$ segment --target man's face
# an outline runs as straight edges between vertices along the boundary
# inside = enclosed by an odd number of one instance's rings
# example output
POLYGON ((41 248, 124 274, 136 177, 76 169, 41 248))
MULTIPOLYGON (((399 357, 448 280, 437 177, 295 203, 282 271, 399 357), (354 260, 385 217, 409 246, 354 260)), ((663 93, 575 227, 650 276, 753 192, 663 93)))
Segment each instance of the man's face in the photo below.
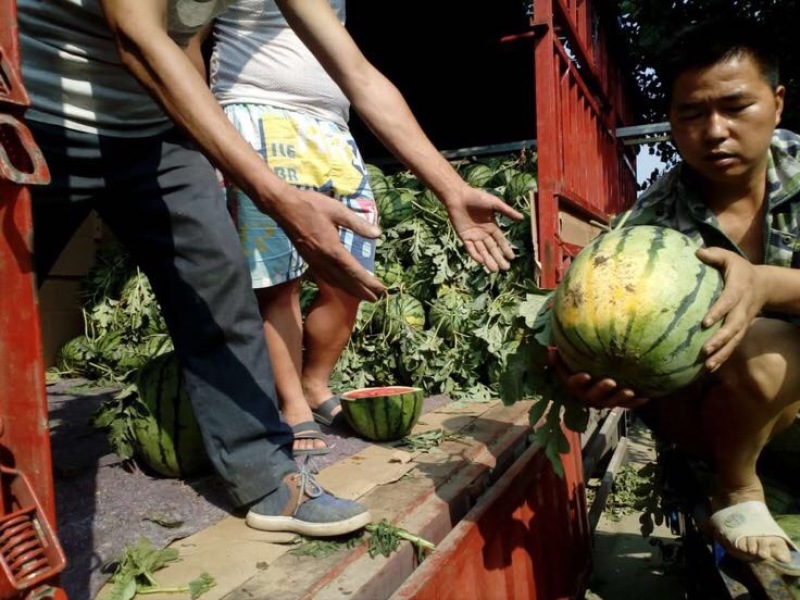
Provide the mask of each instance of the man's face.
POLYGON ((774 90, 761 73, 758 63, 748 54, 742 54, 710 66, 686 71, 675 80, 670 108, 670 120, 674 141, 684 161, 709 182, 728 184, 742 183, 759 174, 766 163, 772 133, 779 122, 785 93, 783 87, 774 90))

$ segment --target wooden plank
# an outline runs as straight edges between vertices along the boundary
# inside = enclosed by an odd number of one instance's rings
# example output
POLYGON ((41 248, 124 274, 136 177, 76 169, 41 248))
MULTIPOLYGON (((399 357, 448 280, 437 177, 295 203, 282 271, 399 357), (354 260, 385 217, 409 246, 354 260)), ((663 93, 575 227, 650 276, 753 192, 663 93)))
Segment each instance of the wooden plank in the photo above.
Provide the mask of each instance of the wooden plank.
POLYGON ((622 437, 619 441, 596 494, 588 515, 590 531, 594 533, 609 496, 612 490, 615 478, 620 468, 627 460, 628 441, 627 437, 622 437))
POLYGON ((625 409, 619 408, 613 408, 604 421, 600 429, 594 437, 588 444, 584 453, 583 464, 583 471, 587 479, 591 477, 600 462, 607 452, 616 447, 621 435, 621 429, 620 424, 625 413, 625 409))
MULTIPOLYGON (((371 509, 375 523, 383 518, 434 543, 440 542, 476 503, 515 462, 528 444, 530 429, 528 417, 531 402, 521 402, 510 406, 495 405, 467 424, 456 414, 445 414, 444 426, 458 424, 465 439, 443 443, 436 452, 415 454, 413 469, 404 477, 392 483, 376 487, 359 499, 371 509)), ((318 600, 341 598, 375 600, 389 597, 419 565, 409 544, 403 543, 398 551, 387 557, 368 557, 364 543, 329 557, 319 558, 284 554, 224 596, 226 600, 304 598, 318 600)), ((585 514, 565 514, 564 518, 585 519, 585 514)))

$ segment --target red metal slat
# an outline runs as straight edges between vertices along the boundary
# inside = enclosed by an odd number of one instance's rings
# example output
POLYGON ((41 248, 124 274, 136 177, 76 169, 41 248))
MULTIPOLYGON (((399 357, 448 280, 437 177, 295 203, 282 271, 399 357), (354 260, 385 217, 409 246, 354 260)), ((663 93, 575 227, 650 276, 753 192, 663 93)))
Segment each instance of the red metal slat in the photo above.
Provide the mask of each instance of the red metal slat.
MULTIPOLYGON (((33 482, 34 489, 49 517, 54 517, 54 509, 46 398, 38 310, 32 262, 32 223, 29 193, 21 184, 46 182, 49 178, 46 167, 27 129, 16 117, 21 117, 22 111, 15 103, 18 99, 28 99, 19 89, 10 89, 5 98, 0 98, 0 283, 6 308, 0 312, 0 444, 10 456, 0 456, 0 461, 24 471, 33 482)), ((7 81, 19 82, 16 16, 16 4, 8 0, 0 0, 0 45, 8 62, 3 67, 13 74, 7 81)))
POLYGON ((560 162, 563 156, 560 143, 559 125, 560 105, 558 91, 559 71, 560 58, 554 55, 555 34, 552 25, 552 0, 535 0, 534 13, 538 22, 542 23, 540 36, 535 39, 534 53, 535 65, 537 142, 538 154, 538 177, 537 214, 540 245, 540 255, 542 264, 541 285, 546 288, 556 287, 556 269, 561 260, 560 251, 555 242, 558 231, 558 207, 555 194, 557 185, 561 183, 561 174, 563 170, 560 162))
POLYGON ((613 106, 625 98, 622 77, 608 50, 604 31, 596 31, 590 0, 535 0, 533 23, 542 34, 536 37, 535 49, 539 191, 537 211, 542 274, 541 285, 550 288, 555 287, 565 266, 563 249, 559 242, 558 216, 562 200, 566 210, 581 218, 593 218, 604 223, 635 200, 635 176, 623 164, 626 150, 615 138, 614 131, 628 111, 627 105, 613 106), (566 37, 569 53, 562 42, 560 36, 566 37))
POLYGON ((590 539, 586 517, 579 435, 567 431, 571 451, 563 456, 564 478, 557 477, 541 448, 530 447, 440 544, 437 548, 391 597, 396 600, 437 600, 473 598, 524 598, 534 600, 550 600, 579 597, 585 589, 590 563, 590 539))

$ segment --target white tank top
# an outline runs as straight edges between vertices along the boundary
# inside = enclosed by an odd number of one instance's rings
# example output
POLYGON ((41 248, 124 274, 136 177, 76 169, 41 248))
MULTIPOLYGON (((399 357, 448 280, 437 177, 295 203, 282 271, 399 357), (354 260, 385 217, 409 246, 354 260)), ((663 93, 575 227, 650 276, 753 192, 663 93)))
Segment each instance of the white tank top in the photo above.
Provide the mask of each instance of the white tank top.
MULTIPOLYGON (((347 127, 349 103, 346 97, 309 50, 291 29, 273 0, 234 0, 229 9, 217 18, 214 33, 214 48, 211 59, 210 76, 212 90, 221 104, 246 103, 264 104, 290 110, 300 111, 347 127)), ((345 22, 345 0, 329 0, 341 23, 345 22)))
MULTIPOLYGON (((17 0, 23 79, 33 105, 26 114, 26 119, 57 125, 80 131, 120 137, 141 137, 155 134, 170 127, 172 123, 159 106, 121 63, 112 37, 97 0, 17 0)), ((232 0, 169 0, 168 34, 181 46, 185 46, 193 35, 229 4, 232 0)))

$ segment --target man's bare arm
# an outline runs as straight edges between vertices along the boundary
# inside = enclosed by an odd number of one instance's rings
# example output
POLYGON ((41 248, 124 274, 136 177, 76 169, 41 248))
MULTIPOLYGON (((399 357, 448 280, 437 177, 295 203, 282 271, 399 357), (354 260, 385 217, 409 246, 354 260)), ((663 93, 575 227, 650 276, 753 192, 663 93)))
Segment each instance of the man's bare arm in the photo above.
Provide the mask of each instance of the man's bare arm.
POLYGON ((277 0, 279 7, 294 30, 340 87, 364 121, 387 148, 427 185, 446 206, 453 225, 464 243, 471 257, 491 270, 509 267, 507 260, 513 257, 513 251, 495 221, 496 212, 517 220, 523 216, 491 194, 468 185, 434 146, 421 128, 399 90, 367 60, 326 0, 277 0))
POLYGON ((238 133, 227 118, 190 58, 167 34, 167 0, 100 0, 116 42, 122 62, 139 82, 161 105, 174 122, 186 132, 206 155, 231 181, 244 190, 260 209, 274 217, 280 223, 314 271, 321 278, 348 291, 357 297, 372 300, 386 291, 381 283, 360 266, 340 243, 337 226, 344 226, 366 237, 376 237, 379 230, 332 198, 314 192, 298 190, 287 184, 266 166, 265 162, 238 133))

